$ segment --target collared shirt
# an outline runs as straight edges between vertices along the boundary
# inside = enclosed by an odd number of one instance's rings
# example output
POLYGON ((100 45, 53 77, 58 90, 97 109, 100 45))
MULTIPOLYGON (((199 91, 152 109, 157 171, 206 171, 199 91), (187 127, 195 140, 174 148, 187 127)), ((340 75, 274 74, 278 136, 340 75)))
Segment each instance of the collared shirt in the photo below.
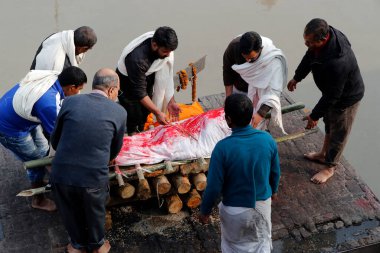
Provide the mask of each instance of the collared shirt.
POLYGON ((104 91, 96 89, 93 90, 89 93, 93 93, 100 94, 108 98, 108 96, 104 91))

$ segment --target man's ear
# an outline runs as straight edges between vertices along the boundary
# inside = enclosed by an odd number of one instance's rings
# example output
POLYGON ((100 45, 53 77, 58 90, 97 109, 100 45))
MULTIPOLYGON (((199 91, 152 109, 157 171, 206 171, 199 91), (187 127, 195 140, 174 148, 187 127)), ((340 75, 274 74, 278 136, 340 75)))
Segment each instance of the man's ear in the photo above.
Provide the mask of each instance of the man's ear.
POLYGON ((229 117, 231 116, 225 115, 225 119, 228 125, 230 125, 232 122, 231 118, 229 117))
POLYGON ((152 50, 155 51, 158 49, 158 46, 156 42, 152 41, 151 44, 152 50))

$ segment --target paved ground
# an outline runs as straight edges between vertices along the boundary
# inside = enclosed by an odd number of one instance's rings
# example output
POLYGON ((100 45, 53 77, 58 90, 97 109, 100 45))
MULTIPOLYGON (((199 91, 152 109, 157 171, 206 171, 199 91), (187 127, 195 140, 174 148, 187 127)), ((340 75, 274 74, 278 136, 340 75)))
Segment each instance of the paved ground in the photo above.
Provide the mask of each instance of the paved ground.
MULTIPOLYGON (((279 144, 282 175, 278 201, 274 203, 272 216, 273 224, 274 252, 336 252, 380 242, 380 204, 370 189, 356 174, 353 168, 344 159, 340 165, 336 174, 326 185, 315 185, 309 181, 310 177, 320 169, 321 165, 304 160, 302 154, 309 151, 318 150, 323 142, 323 134, 319 132, 300 139, 279 144)), ((113 252, 220 252, 219 222, 216 208, 214 211, 213 222, 209 225, 201 225, 194 219, 197 211, 185 210, 175 215, 169 215, 157 207, 157 200, 153 200, 129 206, 111 208, 113 226, 107 235, 111 242, 113 252)), ((63 248, 67 243, 67 236, 57 213, 48 213, 32 209, 28 198, 14 197, 18 192, 29 187, 22 164, 9 152, 0 146, 0 252, 34 252, 38 253, 51 252, 55 253, 63 252, 63 248)), ((288 134, 303 131, 302 112, 294 112, 283 117, 288 134)), ((289 103, 285 97, 283 104, 289 103)))

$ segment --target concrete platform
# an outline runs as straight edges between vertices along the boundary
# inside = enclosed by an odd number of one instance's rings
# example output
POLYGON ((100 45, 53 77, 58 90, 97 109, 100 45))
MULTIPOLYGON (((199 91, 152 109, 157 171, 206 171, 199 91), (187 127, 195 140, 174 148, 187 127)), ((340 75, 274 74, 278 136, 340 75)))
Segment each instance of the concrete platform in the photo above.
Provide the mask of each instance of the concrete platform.
MULTIPOLYGON (((320 149, 323 141, 323 134, 319 132, 296 140, 280 143, 279 146, 282 174, 278 201, 274 202, 272 214, 273 226, 274 252, 341 252, 345 251, 360 252, 380 252, 378 245, 380 241, 380 202, 364 182, 360 179, 347 161, 343 159, 332 179, 323 185, 316 185, 310 182, 310 177, 320 169, 321 165, 304 160, 303 153, 320 149)), ((136 203, 132 205, 112 208, 113 227, 106 235, 111 242, 112 252, 220 252, 220 235, 219 220, 216 207, 213 214, 213 222, 209 225, 202 225, 195 220, 198 210, 184 210, 174 215, 167 215, 163 209, 158 208, 159 201, 153 199, 149 201, 136 203)), ((14 197, 18 192, 30 187, 21 163, 11 153, 0 146, 0 252, 37 252, 62 252, 68 241, 58 213, 48 213, 32 209, 28 198, 14 197)), ((292 112, 283 117, 286 132, 291 133, 302 131, 304 126, 302 120, 303 112, 292 112)), ((211 108, 223 104, 223 97, 219 95, 200 98, 205 108, 211 108)), ((283 106, 293 102, 285 95, 282 100, 283 106)))

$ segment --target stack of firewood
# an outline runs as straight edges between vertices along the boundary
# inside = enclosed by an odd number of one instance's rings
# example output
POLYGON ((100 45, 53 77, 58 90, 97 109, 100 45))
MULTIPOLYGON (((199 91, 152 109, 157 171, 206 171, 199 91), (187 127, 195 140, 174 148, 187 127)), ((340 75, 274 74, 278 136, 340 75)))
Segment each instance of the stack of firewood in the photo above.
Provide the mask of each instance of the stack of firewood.
POLYGON ((169 213, 178 213, 185 205, 190 208, 197 208, 201 203, 201 195, 198 193, 205 190, 207 183, 207 178, 205 173, 208 169, 208 159, 196 159, 198 160, 188 161, 180 165, 176 163, 165 162, 165 165, 162 169, 151 171, 145 169, 139 165, 127 168, 116 168, 115 172, 115 180, 110 180, 111 190, 111 199, 108 205, 110 206, 123 203, 150 199, 155 198, 163 199, 166 207, 169 213), (133 170, 135 176, 128 176, 127 172, 133 170))

